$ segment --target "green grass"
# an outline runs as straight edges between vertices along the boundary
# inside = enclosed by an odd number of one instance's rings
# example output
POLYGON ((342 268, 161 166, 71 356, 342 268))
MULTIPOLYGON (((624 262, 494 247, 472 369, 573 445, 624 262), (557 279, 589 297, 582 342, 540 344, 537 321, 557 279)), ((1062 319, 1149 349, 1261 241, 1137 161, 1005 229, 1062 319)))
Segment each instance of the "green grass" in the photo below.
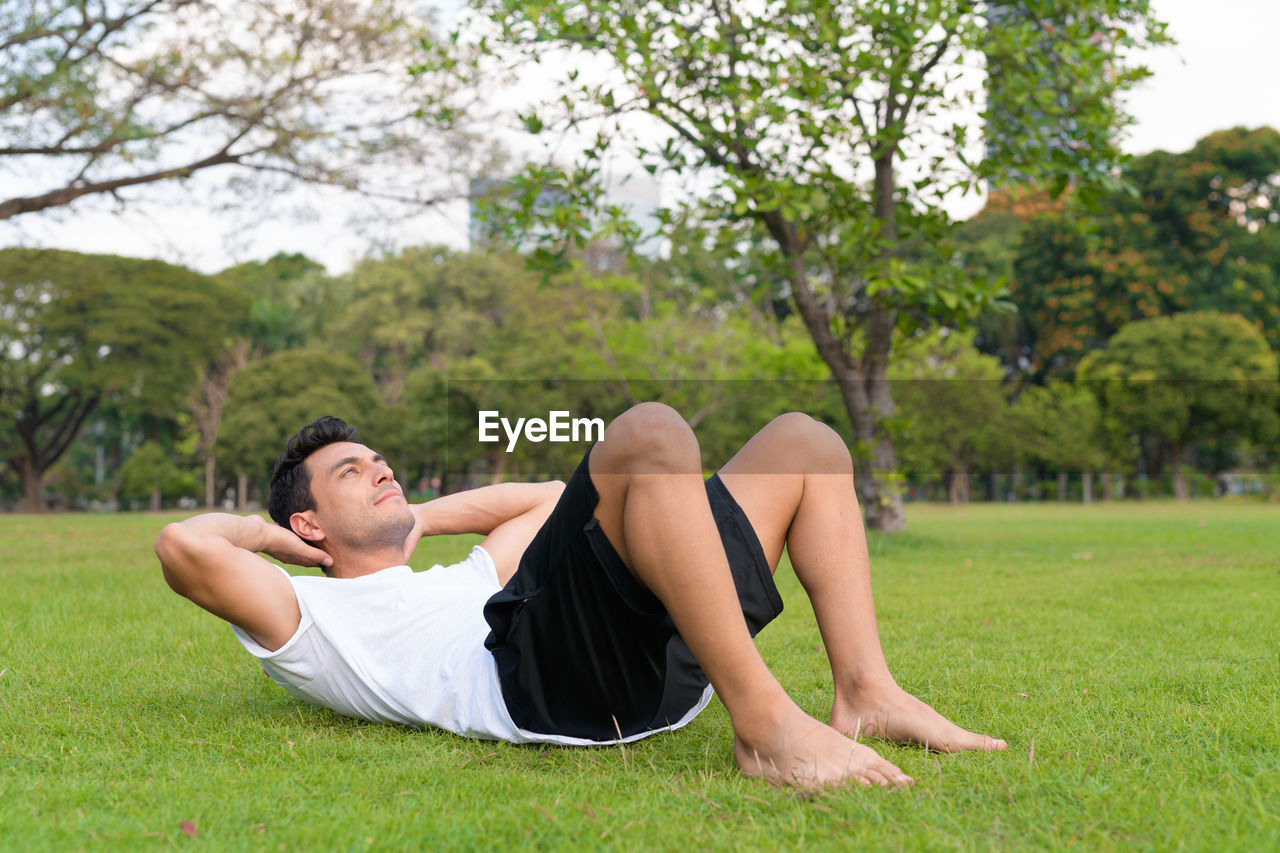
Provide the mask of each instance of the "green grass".
MULTIPOLYGON (((196 846, 221 850, 574 848, 719 849, 1280 849, 1280 509, 1259 504, 911 507, 907 534, 871 540, 879 619, 888 659, 902 684, 958 721, 1008 739, 1007 754, 938 756, 918 748, 878 745, 919 782, 910 791, 846 790, 808 798, 741 777, 731 764, 729 719, 717 702, 686 729, 625 748, 565 749, 473 742, 446 734, 359 723, 296 703, 264 677, 223 624, 167 591, 150 546, 167 515, 0 517, 0 849, 58 850, 196 846)), ((778 573, 788 610, 758 640, 766 659, 803 708, 824 715, 832 693, 816 627, 793 574, 778 573)), ((425 543, 414 561, 421 568, 464 555, 469 539, 425 543)))

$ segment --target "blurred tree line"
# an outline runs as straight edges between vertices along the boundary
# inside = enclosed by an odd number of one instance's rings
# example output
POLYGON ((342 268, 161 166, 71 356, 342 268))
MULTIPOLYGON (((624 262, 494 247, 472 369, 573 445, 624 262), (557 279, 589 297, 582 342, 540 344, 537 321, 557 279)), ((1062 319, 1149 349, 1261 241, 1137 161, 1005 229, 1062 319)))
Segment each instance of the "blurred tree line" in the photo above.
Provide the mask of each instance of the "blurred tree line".
MULTIPOLYGON (((668 256, 627 265, 590 253, 548 280, 530 269, 522 256, 490 248, 467 252, 427 246, 366 259, 337 277, 301 255, 280 255, 208 276, 157 261, 56 251, 0 250, 0 500, 7 506, 151 506, 260 502, 271 464, 289 433, 323 413, 346 417, 393 462, 405 487, 420 497, 505 478, 564 477, 580 457, 584 444, 478 442, 477 412, 544 418, 553 410, 606 421, 635 401, 658 398, 677 407, 698 431, 711 470, 771 416, 794 409, 812 412, 856 444, 845 406, 800 319, 778 295, 767 266, 737 241, 713 242, 697 229, 675 230, 668 256)), ((1213 134, 1188 152, 1137 157, 1130 170, 1134 192, 1118 191, 1080 228, 1079 213, 1042 195, 994 195, 986 210, 965 224, 959 253, 968 275, 1005 275, 1016 312, 980 315, 970 327, 942 326, 898 336, 890 370, 897 410, 887 425, 899 454, 898 478, 908 497, 952 500, 1030 498, 1087 500, 1148 494, 1205 495, 1225 490, 1224 476, 1250 477, 1273 492, 1280 445, 1276 319, 1280 281, 1274 188, 1280 169, 1280 133, 1237 129, 1213 134)))
POLYGON ((611 418, 634 402, 656 398, 675 404, 699 428, 710 468, 724 461, 755 426, 790 408, 803 407, 837 422, 817 359, 795 320, 733 309, 742 284, 724 272, 712 278, 704 251, 677 249, 670 260, 649 262, 626 274, 580 266, 545 285, 517 255, 426 246, 365 260, 338 277, 301 255, 280 255, 206 276, 164 262, 51 250, 0 249, 0 458, 0 502, 29 508, 249 504, 263 501, 267 475, 287 436, 322 413, 344 417, 393 462, 407 490, 423 496, 499 479, 567 477, 586 445, 521 441, 514 452, 476 440, 478 411, 495 409, 513 420, 565 409, 574 418, 611 418))

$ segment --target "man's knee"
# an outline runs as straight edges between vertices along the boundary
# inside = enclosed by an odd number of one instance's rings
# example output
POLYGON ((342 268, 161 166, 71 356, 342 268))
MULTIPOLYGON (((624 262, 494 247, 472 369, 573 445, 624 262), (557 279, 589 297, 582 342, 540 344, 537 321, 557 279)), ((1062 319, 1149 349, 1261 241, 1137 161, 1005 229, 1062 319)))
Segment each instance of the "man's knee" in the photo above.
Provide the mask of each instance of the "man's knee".
POLYGON ((696 438, 685 420, 676 410, 664 404, 649 402, 636 405, 613 420, 605 431, 602 442, 592 451, 593 472, 606 473, 672 473, 701 472, 700 453, 696 438), (600 467, 595 466, 599 454, 600 467))
POLYGON ((770 422, 769 429, 778 432, 782 446, 799 455, 804 462, 806 470, 812 466, 824 473, 842 473, 851 472, 853 467, 849 450, 843 438, 832 428, 807 414, 799 412, 791 412, 779 416, 770 422))

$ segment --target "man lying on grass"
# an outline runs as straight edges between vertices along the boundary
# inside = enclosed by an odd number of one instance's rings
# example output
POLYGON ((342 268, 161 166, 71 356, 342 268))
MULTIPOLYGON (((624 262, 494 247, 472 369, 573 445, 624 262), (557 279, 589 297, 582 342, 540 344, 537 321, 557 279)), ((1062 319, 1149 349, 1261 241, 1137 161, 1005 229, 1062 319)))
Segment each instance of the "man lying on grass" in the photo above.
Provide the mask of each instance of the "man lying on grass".
POLYGON ((704 483, 697 440, 682 418, 666 405, 642 403, 614 420, 567 483, 497 484, 409 506, 384 458, 358 442, 356 432, 337 418, 320 418, 290 439, 272 474, 269 510, 278 527, 256 516, 204 514, 165 527, 155 547, 171 588, 232 625, 237 637, 281 686, 304 701, 367 720, 436 727, 476 738, 578 745, 624 742, 688 724, 717 692, 729 712, 734 732, 733 755, 743 773, 811 789, 848 781, 894 787, 913 780, 856 738, 860 733, 945 751, 1004 749, 1005 742, 961 729, 897 686, 882 654, 875 618, 867 551, 848 450, 835 432, 803 414, 784 414, 755 435, 717 474, 704 483), (751 637, 783 610, 772 576, 785 547, 813 606, 833 672, 835 695, 828 725, 809 717, 793 702, 759 656, 751 637), (423 535, 485 533, 486 537, 462 563, 415 574, 406 564, 423 535), (322 565, 327 577, 292 577, 254 552, 299 565, 322 565))

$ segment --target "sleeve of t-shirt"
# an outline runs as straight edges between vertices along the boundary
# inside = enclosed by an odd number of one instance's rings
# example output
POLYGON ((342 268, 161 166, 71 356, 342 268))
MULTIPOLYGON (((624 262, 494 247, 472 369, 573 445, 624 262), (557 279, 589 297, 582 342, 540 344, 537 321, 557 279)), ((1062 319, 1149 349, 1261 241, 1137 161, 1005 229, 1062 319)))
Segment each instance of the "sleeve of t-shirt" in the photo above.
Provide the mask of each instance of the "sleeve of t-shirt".
MULTIPOLYGON (((295 684, 302 684, 312 679, 323 670, 331 647, 325 642, 316 627, 304 595, 299 594, 298 587, 294 585, 301 616, 298 628, 285 644, 272 652, 258 644, 251 636, 236 625, 231 625, 232 631, 243 647, 262 662, 269 675, 278 680, 276 670, 295 684)), ((292 582, 292 577, 283 568, 276 566, 292 582)))
POLYGON ((487 581, 500 588, 496 566, 490 554, 480 545, 475 545, 467 561, 471 564, 476 572, 487 581))

